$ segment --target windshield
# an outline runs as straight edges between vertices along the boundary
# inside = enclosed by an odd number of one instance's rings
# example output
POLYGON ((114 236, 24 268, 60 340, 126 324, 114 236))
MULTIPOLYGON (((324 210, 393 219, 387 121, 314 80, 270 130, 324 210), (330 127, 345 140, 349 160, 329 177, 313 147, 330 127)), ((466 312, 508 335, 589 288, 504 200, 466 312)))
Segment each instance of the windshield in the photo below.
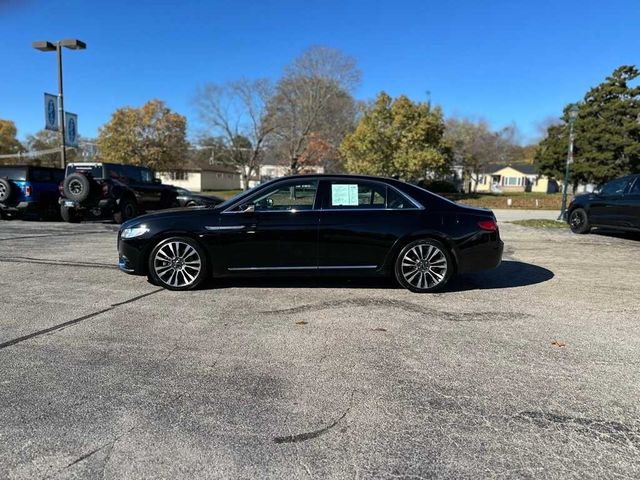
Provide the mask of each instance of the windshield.
POLYGON ((26 167, 0 167, 0 178, 7 178, 11 180, 20 181, 26 181, 27 169, 26 167))

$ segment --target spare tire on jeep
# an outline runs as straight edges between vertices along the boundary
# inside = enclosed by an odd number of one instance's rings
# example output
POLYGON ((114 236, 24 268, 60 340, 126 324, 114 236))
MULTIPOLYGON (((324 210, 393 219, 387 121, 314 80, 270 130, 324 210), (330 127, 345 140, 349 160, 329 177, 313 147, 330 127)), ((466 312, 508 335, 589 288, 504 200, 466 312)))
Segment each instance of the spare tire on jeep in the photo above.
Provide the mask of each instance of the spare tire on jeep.
POLYGON ((3 178, 0 178, 0 202, 6 202, 11 196, 12 192, 12 188, 11 183, 7 180, 3 178))
POLYGON ((91 186, 90 179, 86 176, 75 172, 64 179, 63 188, 65 196, 69 199, 80 202, 85 200, 89 197, 91 186))

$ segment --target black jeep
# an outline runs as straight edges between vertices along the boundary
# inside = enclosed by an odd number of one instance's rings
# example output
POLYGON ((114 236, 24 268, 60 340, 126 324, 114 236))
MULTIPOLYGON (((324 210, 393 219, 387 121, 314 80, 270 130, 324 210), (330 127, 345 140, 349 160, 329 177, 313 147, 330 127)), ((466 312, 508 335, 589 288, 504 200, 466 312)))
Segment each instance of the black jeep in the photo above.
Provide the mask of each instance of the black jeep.
POLYGON ((67 167, 64 181, 60 189, 61 197, 59 201, 63 220, 73 223, 79 222, 90 214, 96 217, 112 216, 116 223, 121 223, 149 210, 165 209, 179 206, 176 190, 172 187, 161 183, 149 168, 109 163, 69 163, 67 167))

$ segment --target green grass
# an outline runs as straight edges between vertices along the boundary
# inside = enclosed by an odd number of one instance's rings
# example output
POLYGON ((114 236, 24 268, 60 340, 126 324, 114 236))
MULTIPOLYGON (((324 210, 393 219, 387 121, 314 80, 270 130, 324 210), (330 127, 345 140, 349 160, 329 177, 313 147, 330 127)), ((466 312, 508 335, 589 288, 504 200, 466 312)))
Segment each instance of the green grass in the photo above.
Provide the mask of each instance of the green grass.
POLYGON ((562 229, 567 228, 567 224, 565 222, 553 220, 543 219, 529 219, 525 220, 519 220, 508 222, 506 223, 510 223, 528 227, 537 228, 541 228, 562 229))

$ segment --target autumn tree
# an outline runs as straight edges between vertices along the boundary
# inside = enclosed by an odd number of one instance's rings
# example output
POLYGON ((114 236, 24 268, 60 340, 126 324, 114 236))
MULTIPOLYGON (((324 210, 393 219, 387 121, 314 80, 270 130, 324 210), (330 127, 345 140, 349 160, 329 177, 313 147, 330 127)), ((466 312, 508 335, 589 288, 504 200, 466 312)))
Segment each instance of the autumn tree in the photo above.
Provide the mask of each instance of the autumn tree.
POLYGON ((216 137, 221 144, 224 154, 219 157, 222 162, 237 167, 241 174, 243 187, 248 189, 248 179, 258 172, 265 143, 274 130, 274 126, 266 111, 267 103, 272 99, 273 87, 267 79, 258 80, 242 80, 221 84, 208 84, 198 90, 194 100, 200 121, 206 126, 208 138, 216 137))
POLYGON ((187 151, 186 128, 186 117, 171 111, 161 100, 151 100, 140 108, 126 107, 118 109, 114 112, 110 121, 100 128, 97 142, 101 157, 106 162, 129 164, 149 167, 156 170, 166 170, 180 168, 184 161, 187 151))
POLYGON ((346 136, 340 147, 348 171, 358 173, 374 175, 395 176, 409 180, 415 180, 425 176, 428 171, 435 173, 444 173, 449 169, 451 161, 451 152, 444 138, 445 125, 442 112, 439 107, 432 108, 429 103, 415 102, 404 96, 393 99, 382 91, 371 106, 365 111, 354 132, 346 136))
POLYGON ((353 58, 338 50, 325 47, 312 47, 305 51, 289 65, 285 69, 282 77, 277 84, 275 93, 268 106, 268 114, 275 128, 272 147, 287 160, 291 173, 296 174, 303 169, 305 162, 316 156, 306 151, 320 140, 330 148, 332 155, 326 154, 324 159, 336 158, 339 145, 345 135, 353 129, 356 115, 356 103, 351 93, 360 82, 360 73, 353 58))
POLYGON ((25 150, 24 148, 17 138, 17 129, 13 121, 0 119, 0 154, 15 154, 25 150))
MULTIPOLYGON (((640 71, 634 66, 622 66, 617 69, 599 85, 590 89, 578 105, 578 115, 574 127, 575 138, 574 151, 574 162, 571 167, 571 180, 574 186, 581 181, 601 183, 618 176, 640 172, 640 86, 631 86, 630 83, 640 77, 640 71)), ((571 105, 566 105, 560 123, 550 125, 547 130, 547 136, 540 144, 536 157, 541 173, 560 179, 564 179, 564 167, 567 153, 569 132, 569 112, 571 105)))

